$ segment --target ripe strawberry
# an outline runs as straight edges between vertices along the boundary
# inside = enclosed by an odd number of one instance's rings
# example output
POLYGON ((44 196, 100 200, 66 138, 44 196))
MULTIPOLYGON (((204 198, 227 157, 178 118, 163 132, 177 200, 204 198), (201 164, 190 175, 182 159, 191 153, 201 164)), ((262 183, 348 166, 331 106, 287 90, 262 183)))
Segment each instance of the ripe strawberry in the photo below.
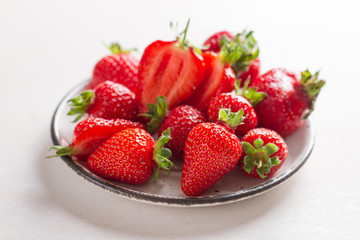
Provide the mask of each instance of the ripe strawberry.
POLYGON ((54 146, 50 149, 57 151, 55 156, 59 156, 70 155, 76 157, 81 160, 86 160, 89 154, 90 154, 104 141, 109 138, 116 133, 122 130, 129 128, 140 128, 144 129, 144 126, 141 124, 136 122, 132 122, 128 120, 120 119, 116 119, 108 120, 100 118, 89 118, 78 123, 75 128, 73 133, 73 137, 72 144, 66 147, 62 146, 54 146))
POLYGON ((188 99, 184 101, 184 103, 195 107, 201 111, 205 111, 211 99, 221 93, 226 92, 230 92, 234 87, 235 80, 236 80, 234 71, 232 70, 231 65, 234 62, 241 56, 241 47, 237 44, 233 44, 229 42, 229 44, 223 45, 219 54, 215 53, 216 52, 207 51, 202 54, 204 59, 205 65, 205 74, 204 79, 201 83, 188 99))
POLYGON ((170 110, 176 106, 183 100, 189 97, 203 79, 204 71, 204 65, 202 57, 195 52, 193 47, 189 47, 188 41, 186 39, 186 35, 189 23, 188 21, 186 28, 182 33, 182 41, 179 36, 176 41, 167 42, 158 40, 149 45, 145 50, 143 55, 140 61, 138 74, 139 84, 137 95, 140 107, 140 113, 144 113, 147 109, 147 104, 155 102, 157 96, 161 95, 166 97, 170 110))
POLYGON ((212 51, 217 53, 220 51, 221 45, 220 47, 220 42, 222 39, 222 38, 226 36, 227 37, 231 40, 235 37, 235 35, 227 31, 221 31, 219 32, 218 32, 209 37, 204 43, 203 45, 205 46, 209 46, 207 50, 210 51, 212 51))
POLYGON ((136 92, 138 82, 137 78, 138 68, 139 61, 135 57, 131 55, 129 50, 123 50, 118 43, 113 43, 109 48, 113 54, 106 56, 99 61, 96 65, 93 71, 93 76, 90 82, 88 88, 93 89, 101 83, 105 81, 109 80, 113 82, 122 84, 128 88, 133 92, 136 92))
POLYGON ((285 142, 281 137, 281 136, 274 131, 267 129, 261 128, 257 128, 249 131, 241 140, 243 152, 239 161, 239 165, 241 170, 247 175, 254 177, 263 179, 274 175, 286 160, 288 152, 287 146, 285 142))
POLYGON ((276 131, 283 137, 290 135, 304 124, 304 120, 310 115, 313 110, 316 99, 325 82, 324 80, 319 80, 318 77, 319 72, 317 72, 313 75, 307 70, 301 73, 301 77, 297 74, 291 73, 285 69, 277 68, 269 71, 260 77, 250 83, 250 85, 267 94, 266 98, 258 104, 255 108, 258 118, 258 125, 261 127, 268 128, 276 131))
MULTIPOLYGON (((212 186, 224 176, 232 170, 237 163, 242 153, 242 148, 240 140, 226 128, 215 123, 201 123, 193 128, 189 134, 185 144, 185 155, 183 169, 182 171, 181 184, 182 191, 188 196, 195 196, 199 195, 212 186)), ((238 119, 237 124, 241 118, 241 114, 240 111, 231 117, 231 119, 238 119)))
POLYGON ((221 108, 229 109, 233 112, 236 112, 242 109, 244 111, 244 115, 245 119, 235 130, 235 134, 240 137, 244 136, 248 131, 256 127, 257 123, 257 116, 255 111, 253 107, 265 97, 265 93, 258 92, 254 89, 248 89, 247 86, 249 82, 249 78, 247 83, 243 89, 242 94, 239 89, 240 83, 240 79, 235 85, 235 93, 223 93, 215 97, 210 103, 207 110, 207 118, 212 122, 218 122, 218 114, 221 108))
POLYGON ((130 129, 126 129, 119 132, 101 144, 89 157, 87 163, 91 171, 105 178, 132 184, 142 184, 150 179, 154 172, 155 165, 159 164, 155 172, 155 179, 160 167, 166 171, 170 169, 172 164, 167 158, 171 156, 171 151, 163 147, 170 138, 169 131, 166 131, 159 139, 156 144, 150 134, 145 131, 145 130, 137 128, 130 129))
POLYGON ((108 119, 114 119, 118 118, 130 120, 134 120, 137 116, 138 112, 138 107, 135 98, 135 94, 123 85, 109 81, 105 81, 97 86, 94 91, 90 90, 82 92, 80 96, 69 100, 70 104, 72 108, 68 113, 68 115, 77 115, 74 122, 78 121, 85 113, 89 113, 91 117, 98 117, 108 119))
POLYGON ((169 141, 167 146, 172 152, 172 156, 175 158, 183 158, 184 154, 184 147, 186 139, 190 131, 197 125, 206 121, 206 120, 202 113, 193 107, 187 105, 183 105, 177 107, 173 109, 168 117, 162 125, 159 131, 159 134, 162 134, 166 129, 170 128, 171 136, 172 137, 169 141))

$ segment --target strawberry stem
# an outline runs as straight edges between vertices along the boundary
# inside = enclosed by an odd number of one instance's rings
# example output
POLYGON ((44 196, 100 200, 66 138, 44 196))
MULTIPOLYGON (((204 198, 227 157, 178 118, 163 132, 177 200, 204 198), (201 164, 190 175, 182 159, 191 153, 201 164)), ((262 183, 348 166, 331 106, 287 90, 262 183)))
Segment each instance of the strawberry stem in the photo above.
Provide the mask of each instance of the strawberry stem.
POLYGON ((88 107, 92 104, 95 96, 94 91, 90 90, 88 90, 83 92, 78 96, 67 101, 70 103, 71 108, 67 115, 74 116, 72 115, 77 115, 73 122, 77 122, 87 111, 88 107))
POLYGON ((277 146, 273 143, 269 143, 263 146, 264 142, 260 137, 253 142, 254 146, 249 143, 245 141, 241 142, 243 150, 247 154, 244 160, 244 170, 250 175, 253 170, 256 166, 256 172, 263 180, 266 176, 270 171, 272 167, 280 164, 282 162, 276 157, 269 157, 279 150, 277 146))
POLYGON ((166 99, 164 96, 157 96, 156 100, 156 104, 149 103, 147 106, 149 111, 143 114, 139 114, 139 116, 143 116, 149 118, 151 121, 147 124, 147 128, 148 132, 152 133, 156 131, 161 125, 168 112, 168 107, 166 99))
POLYGON ((130 49, 123 49, 119 43, 115 42, 116 43, 111 43, 109 47, 108 45, 104 44, 112 53, 118 55, 116 54, 126 53, 130 53, 132 51, 137 51, 137 49, 136 48, 130 49))
POLYGON ((155 144, 154 148, 153 157, 158 166, 157 167, 153 176, 155 181, 157 180, 159 172, 160 169, 164 170, 165 173, 169 174, 171 169, 174 165, 169 159, 171 157, 172 153, 170 149, 164 147, 168 142, 171 139, 170 128, 169 128, 164 131, 155 144))

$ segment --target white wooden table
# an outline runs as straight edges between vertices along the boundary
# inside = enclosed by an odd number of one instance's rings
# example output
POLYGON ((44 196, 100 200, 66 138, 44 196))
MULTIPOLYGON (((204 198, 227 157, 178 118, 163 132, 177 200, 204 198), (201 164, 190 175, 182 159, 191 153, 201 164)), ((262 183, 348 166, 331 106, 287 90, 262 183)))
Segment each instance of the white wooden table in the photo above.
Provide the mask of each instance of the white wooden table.
POLYGON ((255 239, 360 239, 360 187, 359 180, 360 158, 359 148, 360 122, 360 76, 359 71, 360 57, 360 3, 355 1, 157 1, 21 1, 1 0, 0 5, 0 162, 0 239, 255 239), (185 23, 188 17, 192 17, 188 36, 193 43, 200 44, 213 32, 225 29, 236 32, 252 28, 260 45, 263 72, 273 67, 284 67, 295 70, 302 70, 308 67, 313 71, 321 68, 321 76, 328 81, 319 97, 312 119, 316 127, 317 137, 315 148, 310 158, 303 168, 281 186, 260 196, 236 203, 214 207, 196 208, 176 208, 157 206, 128 200, 104 191, 78 176, 59 159, 46 159, 51 142, 49 129, 52 113, 63 95, 75 85, 91 76, 93 65, 108 52, 103 46, 102 42, 121 41, 125 47, 137 47, 141 52, 147 44, 157 39, 171 40, 174 34, 168 28, 170 20, 185 23))

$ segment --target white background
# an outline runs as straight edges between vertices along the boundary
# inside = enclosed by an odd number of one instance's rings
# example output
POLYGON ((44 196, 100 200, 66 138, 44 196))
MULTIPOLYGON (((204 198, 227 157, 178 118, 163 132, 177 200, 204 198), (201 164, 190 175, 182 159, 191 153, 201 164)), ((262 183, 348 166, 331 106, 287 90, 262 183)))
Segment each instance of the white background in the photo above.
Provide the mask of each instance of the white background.
POLYGON ((358 239, 360 233, 359 134, 360 112, 359 103, 360 5, 359 1, 93 1, 1 1, 0 6, 0 187, 0 239, 262 239, 358 239), (294 70, 302 70, 308 67, 313 71, 321 68, 321 76, 328 81, 319 97, 315 112, 311 118, 316 127, 317 137, 315 149, 304 167, 280 187, 257 197, 240 202, 221 206, 200 208, 176 208, 156 206, 125 199, 102 190, 79 177, 59 159, 46 159, 51 142, 50 135, 50 122, 53 111, 64 94, 78 83, 90 77, 94 63, 109 52, 103 47, 102 42, 120 41, 126 47, 137 47, 141 52, 146 45, 157 39, 170 40, 174 37, 168 26, 171 20, 185 24, 188 17, 192 17, 188 36, 192 42, 199 45, 214 32, 225 29, 235 32, 241 31, 245 28, 254 30, 261 49, 262 72, 274 67, 284 67, 294 70))

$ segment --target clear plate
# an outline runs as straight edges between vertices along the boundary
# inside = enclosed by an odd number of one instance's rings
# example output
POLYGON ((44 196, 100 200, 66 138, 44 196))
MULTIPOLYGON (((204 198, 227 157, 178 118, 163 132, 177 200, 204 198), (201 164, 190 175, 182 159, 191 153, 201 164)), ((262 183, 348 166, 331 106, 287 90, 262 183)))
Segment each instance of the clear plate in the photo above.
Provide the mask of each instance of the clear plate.
MULTIPOLYGON (((235 168, 201 196, 197 197, 186 197, 182 192, 180 187, 181 171, 181 162, 175 162, 177 169, 169 175, 161 173, 157 182, 150 181, 142 185, 133 185, 107 180, 91 172, 86 166, 86 162, 76 161, 68 156, 61 157, 66 164, 79 175, 88 181, 106 190, 123 197, 149 203, 174 206, 206 206, 224 204, 242 200, 256 196, 272 189, 282 183, 289 178, 302 167, 310 155, 314 145, 315 135, 314 127, 308 119, 304 126, 289 137, 285 139, 288 146, 289 153, 286 161, 281 168, 273 177, 263 180, 248 177, 242 174, 238 167, 235 168)), ((51 124, 51 134, 54 145, 61 145, 66 146, 71 143, 73 130, 76 124, 72 123, 73 118, 66 115, 69 110, 67 102, 70 98, 79 95, 89 81, 85 81, 77 85, 68 93, 65 96, 59 104, 54 113, 51 124)))

